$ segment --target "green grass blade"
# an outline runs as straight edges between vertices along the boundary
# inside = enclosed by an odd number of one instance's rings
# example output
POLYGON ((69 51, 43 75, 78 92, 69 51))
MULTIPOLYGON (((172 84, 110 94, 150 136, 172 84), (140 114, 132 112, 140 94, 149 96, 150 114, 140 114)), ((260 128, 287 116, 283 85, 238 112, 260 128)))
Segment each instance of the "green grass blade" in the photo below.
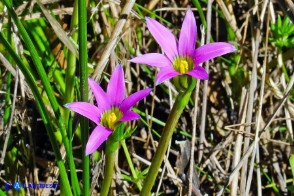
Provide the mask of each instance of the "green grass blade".
POLYGON ((53 126, 48 113, 40 95, 36 82, 33 76, 29 70, 24 64, 20 58, 15 52, 12 48, 10 44, 6 41, 2 33, 0 33, 0 41, 16 63, 17 64, 24 75, 26 79, 26 81, 31 89, 36 101, 38 109, 42 118, 43 122, 45 126, 56 158, 58 167, 59 167, 61 179, 61 183, 64 188, 67 192, 67 193, 71 194, 71 190, 66 170, 59 150, 58 143, 55 137, 53 129, 53 126))
POLYGON ((201 20, 201 24, 205 27, 206 30, 207 25, 204 13, 202 9, 202 7, 199 1, 200 0, 192 0, 192 2, 197 9, 198 12, 201 20))
MULTIPOLYGON (((75 54, 69 50, 68 52, 67 61, 66 77, 65 79, 66 85, 64 101, 65 104, 74 101, 74 84, 76 68, 76 61, 77 59, 75 54)), ((75 169, 75 165, 72 159, 69 164, 70 167, 71 179, 73 186, 73 191, 75 195, 80 195, 81 193, 78 180, 75 169)), ((78 0, 75 0, 74 5, 74 9, 71 21, 71 29, 74 29, 78 24, 78 0)), ((69 138, 72 138, 72 118, 70 118, 70 110, 65 110, 64 113, 64 117, 66 121, 66 125, 68 128, 68 134, 69 138)), ((78 33, 76 30, 72 35, 72 40, 76 42, 77 42, 78 37, 78 33)), ((70 148, 72 151, 72 146, 70 141, 70 148)))
MULTIPOLYGON (((78 16, 79 22, 78 20, 79 28, 79 51, 80 83, 81 101, 87 102, 88 100, 88 75, 87 68, 88 70, 87 64, 88 60, 87 45, 87 15, 86 4, 87 6, 86 0, 78 0, 78 16)), ((89 123, 87 118, 81 117, 80 125, 81 125, 82 140, 83 158, 83 195, 90 195, 90 185, 89 156, 86 156, 85 152, 86 144, 89 134, 89 123)))
POLYGON ((53 110, 57 120, 58 126, 60 130, 68 159, 73 165, 73 161, 72 152, 70 148, 69 141, 66 131, 63 118, 62 118, 58 103, 55 96, 48 78, 40 59, 35 47, 26 30, 21 22, 12 8, 12 6, 8 0, 3 1, 6 6, 8 11, 15 23, 29 51, 33 61, 36 69, 41 80, 53 110))

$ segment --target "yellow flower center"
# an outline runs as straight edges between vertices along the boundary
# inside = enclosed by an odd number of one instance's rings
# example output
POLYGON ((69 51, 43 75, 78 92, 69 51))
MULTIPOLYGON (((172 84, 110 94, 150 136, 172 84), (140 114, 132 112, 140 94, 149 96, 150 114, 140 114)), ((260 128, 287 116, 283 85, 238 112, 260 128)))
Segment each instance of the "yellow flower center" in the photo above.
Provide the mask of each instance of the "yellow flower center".
POLYGON ((188 70, 188 62, 185 60, 181 60, 180 63, 180 73, 182 74, 187 72, 188 70))
POLYGON ((186 56, 179 56, 175 58, 173 64, 174 69, 180 73, 180 74, 184 74, 190 71, 194 68, 194 62, 190 57, 186 56))
POLYGON ((101 125, 110 129, 113 130, 115 126, 120 119, 123 115, 119 108, 117 107, 112 107, 112 108, 104 112, 101 117, 101 125))
POLYGON ((117 121, 117 117, 115 113, 113 112, 111 112, 110 115, 109 114, 107 121, 108 119, 108 125, 111 127, 115 126, 114 125, 117 121))

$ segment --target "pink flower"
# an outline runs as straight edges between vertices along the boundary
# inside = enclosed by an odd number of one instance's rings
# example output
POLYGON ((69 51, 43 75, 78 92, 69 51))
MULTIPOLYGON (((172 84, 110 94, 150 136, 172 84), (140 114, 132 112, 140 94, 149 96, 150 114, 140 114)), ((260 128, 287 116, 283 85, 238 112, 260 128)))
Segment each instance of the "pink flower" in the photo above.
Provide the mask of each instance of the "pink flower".
POLYGON ((152 66, 159 67, 160 70, 156 78, 156 83, 159 84, 168 79, 181 75, 189 75, 196 78, 204 80, 208 79, 208 73, 199 65, 204 62, 213 58, 235 51, 235 47, 228 43, 222 42, 210 43, 195 49, 196 45, 197 28, 195 19, 192 10, 188 9, 181 28, 179 39, 178 42, 175 37, 171 32, 171 31, 153 19, 146 17, 147 25, 149 30, 162 49, 165 54, 153 53, 149 53, 129 60, 134 63, 145 64, 152 66))
POLYGON ((78 113, 83 116, 91 120, 96 123, 96 127, 91 134, 87 143, 86 148, 86 155, 93 153, 107 139, 114 130, 117 123, 139 119, 140 117, 138 114, 130 110, 137 102, 141 100, 148 95, 149 95, 152 89, 148 88, 137 92, 133 94, 126 98, 125 97, 124 72, 122 66, 118 65, 115 69, 110 79, 106 92, 93 80, 89 78, 88 81, 90 87, 94 95, 98 105, 98 107, 89 103, 83 102, 74 102, 64 105, 71 110, 78 113))

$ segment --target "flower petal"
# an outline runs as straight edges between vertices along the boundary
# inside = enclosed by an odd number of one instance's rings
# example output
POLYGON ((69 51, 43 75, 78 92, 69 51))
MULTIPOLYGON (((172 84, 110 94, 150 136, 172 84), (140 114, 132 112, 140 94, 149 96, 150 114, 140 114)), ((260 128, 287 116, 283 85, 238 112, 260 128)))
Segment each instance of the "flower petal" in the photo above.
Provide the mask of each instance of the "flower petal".
POLYGON ((90 136, 86 145, 86 155, 88 155, 92 153, 99 148, 102 143, 107 140, 107 139, 112 132, 111 130, 102 126, 98 125, 93 131, 90 136))
POLYGON ((149 30, 155 39, 161 47, 168 58, 169 58, 171 62, 175 56, 178 55, 177 46, 177 42, 175 37, 170 30, 165 27, 155 20, 148 17, 146 17, 147 26, 149 30))
POLYGON ((125 95, 125 90, 124 77, 124 73, 123 69, 121 65, 117 65, 111 76, 107 89, 107 95, 111 105, 116 105, 120 104, 123 100, 125 95))
POLYGON ((127 111, 132 107, 138 102, 144 98, 148 95, 149 95, 152 90, 152 88, 146 88, 148 89, 141 90, 131 95, 125 99, 123 101, 121 105, 120 104, 120 109, 122 112, 126 112, 127 111))
POLYGON ((192 10, 189 8, 186 13, 186 15, 182 24, 182 27, 180 32, 179 41, 179 52, 180 56, 189 55, 187 56, 193 57, 194 51, 195 51, 195 47, 197 32, 197 28, 195 19, 192 10))
POLYGON ((136 120, 140 118, 140 115, 132 111, 128 111, 124 113, 124 116, 118 121, 122 122, 134 120, 136 120))
POLYGON ((206 71, 203 67, 199 66, 196 65, 194 69, 188 72, 187 74, 195 78, 203 80, 207 80, 209 77, 208 73, 206 71))
POLYGON ((164 82, 164 81, 176 76, 180 75, 180 73, 176 71, 171 67, 166 67, 162 68, 159 72, 156 77, 156 85, 160 84, 160 83, 164 82))
POLYGON ((73 111, 80 114, 81 115, 91 120, 97 124, 101 123, 100 122, 100 117, 102 113, 102 110, 101 110, 97 107, 89 103, 83 102, 73 102, 71 103, 65 104, 64 106, 73 111))
POLYGON ((97 82, 90 78, 88 78, 88 82, 91 89, 94 95, 98 105, 98 107, 106 110, 107 109, 110 107, 110 104, 108 100, 107 95, 100 86, 97 82))
POLYGON ((214 43, 210 43, 202 46, 196 49, 194 56, 194 61, 196 65, 198 65, 206 61, 211 59, 228 53, 233 52, 236 50, 234 46, 228 43, 222 42, 218 42, 214 43))
POLYGON ((157 53, 148 53, 134 58, 128 61, 130 61, 134 63, 142 64, 146 64, 152 66, 159 67, 163 67, 171 65, 171 62, 165 55, 157 53))

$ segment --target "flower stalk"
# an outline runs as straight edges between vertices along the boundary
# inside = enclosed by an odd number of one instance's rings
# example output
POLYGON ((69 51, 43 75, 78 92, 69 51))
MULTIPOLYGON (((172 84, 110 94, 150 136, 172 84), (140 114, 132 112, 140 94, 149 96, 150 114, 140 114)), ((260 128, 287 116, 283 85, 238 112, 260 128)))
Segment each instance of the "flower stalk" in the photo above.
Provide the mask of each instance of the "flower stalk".
MULTIPOLYGON (((88 62, 87 39, 87 4, 86 0, 78 0, 78 24, 79 30, 78 28, 79 51, 79 65, 80 79, 80 83, 81 101, 87 102, 88 100, 88 68, 87 66, 88 62)), ((83 195, 90 195, 90 163, 89 156, 87 156, 86 152, 83 151, 82 157, 83 178, 83 195)), ((82 148, 85 149, 86 147, 87 141, 89 134, 89 122, 87 118, 81 118, 80 121, 81 132, 82 148)))
POLYGON ((169 142, 172 136, 174 130, 182 113, 184 109, 188 103, 192 93, 196 85, 196 79, 193 78, 187 90, 180 92, 176 98, 175 102, 166 123, 160 138, 159 145, 153 158, 152 163, 150 167, 147 175, 145 179, 143 187, 141 192, 140 195, 144 196, 149 195, 151 194, 151 190, 153 186, 158 173, 160 167, 164 158, 169 142))
POLYGON ((132 175, 139 190, 141 191, 142 187, 141 183, 138 178, 137 174, 132 161, 131 158, 130 154, 127 147, 125 140, 121 140, 121 145, 125 154, 126 158, 127 161, 131 171, 132 175))
POLYGON ((111 184, 113 175, 114 168, 115 156, 119 145, 119 141, 113 142, 111 140, 107 140, 106 143, 105 162, 104 177, 100 193, 100 196, 107 196, 110 189, 111 184))
MULTIPOLYGON (((123 122, 139 119, 141 116, 131 110, 136 103, 149 95, 152 90, 151 88, 141 90, 133 94, 126 98, 125 97, 124 71, 121 65, 117 65, 111 76, 106 92, 93 80, 89 78, 88 81, 90 87, 95 97, 98 106, 85 102, 72 102, 65 105, 68 108, 93 121, 96 125, 89 138, 87 143, 84 143, 85 155, 88 155, 94 152, 100 147, 103 142, 107 141, 106 146, 106 150, 104 178, 100 195, 107 195, 110 187, 113 173, 115 154, 119 146, 119 142, 123 139, 124 131, 123 122)), ((83 192, 86 192, 85 188, 83 192)), ((83 195, 89 195, 88 193, 83 195)))

